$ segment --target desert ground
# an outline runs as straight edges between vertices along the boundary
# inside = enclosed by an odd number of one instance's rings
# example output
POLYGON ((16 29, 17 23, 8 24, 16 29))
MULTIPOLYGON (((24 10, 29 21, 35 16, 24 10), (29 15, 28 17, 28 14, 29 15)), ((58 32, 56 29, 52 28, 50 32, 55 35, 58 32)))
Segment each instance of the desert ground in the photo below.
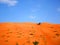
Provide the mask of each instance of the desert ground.
POLYGON ((60 45, 60 24, 55 24, 44 22, 46 23, 32 23, 28 22, 20 23, 10 23, 12 22, 8 23, 6 22, 4 23, 0 23, 0 45, 60 45))

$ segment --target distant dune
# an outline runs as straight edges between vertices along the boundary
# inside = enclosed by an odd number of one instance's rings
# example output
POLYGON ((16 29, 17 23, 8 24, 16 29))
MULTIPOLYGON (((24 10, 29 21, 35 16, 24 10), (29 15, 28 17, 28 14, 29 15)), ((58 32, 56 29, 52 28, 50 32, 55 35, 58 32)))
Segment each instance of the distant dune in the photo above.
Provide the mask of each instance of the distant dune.
POLYGON ((36 23, 27 22, 19 23, 21 22, 16 23, 18 22, 14 23, 10 22, 11 23, 8 22, 4 22, 6 23, 0 23, 0 45, 60 45, 60 24, 46 23, 48 22, 40 23, 36 23))

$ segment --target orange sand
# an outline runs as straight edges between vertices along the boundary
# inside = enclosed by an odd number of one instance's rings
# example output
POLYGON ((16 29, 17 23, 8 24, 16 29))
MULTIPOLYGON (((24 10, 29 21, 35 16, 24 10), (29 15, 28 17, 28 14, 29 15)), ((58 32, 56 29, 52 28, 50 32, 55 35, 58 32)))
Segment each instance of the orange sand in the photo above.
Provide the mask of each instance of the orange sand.
POLYGON ((29 23, 0 23, 0 45, 60 45, 60 24, 54 24, 46 23, 42 23, 38 25, 37 23, 31 23, 27 22, 29 23))

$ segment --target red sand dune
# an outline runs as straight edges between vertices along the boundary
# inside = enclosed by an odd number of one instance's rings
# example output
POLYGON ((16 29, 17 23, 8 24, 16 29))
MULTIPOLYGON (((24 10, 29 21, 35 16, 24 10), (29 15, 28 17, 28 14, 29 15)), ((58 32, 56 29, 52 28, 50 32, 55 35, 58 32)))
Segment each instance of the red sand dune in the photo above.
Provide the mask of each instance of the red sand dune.
POLYGON ((60 45, 60 24, 44 23, 40 23, 40 24, 35 23, 31 23, 27 22, 29 23, 0 23, 0 45, 60 45))

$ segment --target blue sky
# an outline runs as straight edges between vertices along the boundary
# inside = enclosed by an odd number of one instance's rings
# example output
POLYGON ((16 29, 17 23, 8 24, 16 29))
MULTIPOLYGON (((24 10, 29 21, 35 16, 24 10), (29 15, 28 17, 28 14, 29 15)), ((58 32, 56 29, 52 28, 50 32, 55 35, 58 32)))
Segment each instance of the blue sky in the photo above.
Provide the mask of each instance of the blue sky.
POLYGON ((55 23, 59 23, 60 25, 60 0, 0 0, 0 22, 46 22, 55 23))

